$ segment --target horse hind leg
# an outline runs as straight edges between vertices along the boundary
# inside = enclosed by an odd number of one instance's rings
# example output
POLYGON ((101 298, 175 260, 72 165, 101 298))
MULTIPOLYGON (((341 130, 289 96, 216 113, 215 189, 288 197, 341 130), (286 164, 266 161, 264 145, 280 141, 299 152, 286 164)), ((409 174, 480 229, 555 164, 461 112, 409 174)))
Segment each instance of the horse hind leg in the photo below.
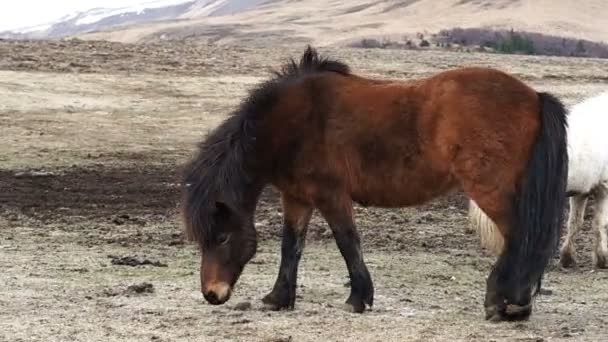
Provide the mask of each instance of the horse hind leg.
POLYGON ((262 299, 263 303, 272 310, 293 309, 295 305, 298 266, 305 244, 305 239, 309 222, 313 211, 312 207, 290 198, 283 193, 282 200, 284 221, 283 226, 283 233, 281 251, 281 259, 278 276, 271 292, 262 299))
POLYGON ((500 255, 487 279, 486 294, 484 304, 487 320, 493 321, 512 320, 520 320, 527 319, 531 312, 531 297, 532 289, 528 287, 521 288, 521 284, 512 283, 511 277, 513 265, 509 249, 510 227, 512 207, 511 197, 507 193, 499 190, 489 193, 482 193, 471 190, 469 194, 480 210, 488 216, 494 224, 493 240, 504 241, 504 245, 494 250, 500 255))
POLYGON ((582 227, 584 219, 584 214, 588 197, 585 195, 577 195, 570 198, 570 207, 567 225, 567 234, 563 244, 560 250, 560 264, 566 268, 572 267, 576 265, 576 250, 574 240, 574 238, 578 230, 582 227))
POLYGON ((594 235, 593 262, 597 268, 608 268, 608 235, 607 231, 608 225, 608 188, 604 186, 597 190, 596 199, 596 207, 594 221, 594 235))

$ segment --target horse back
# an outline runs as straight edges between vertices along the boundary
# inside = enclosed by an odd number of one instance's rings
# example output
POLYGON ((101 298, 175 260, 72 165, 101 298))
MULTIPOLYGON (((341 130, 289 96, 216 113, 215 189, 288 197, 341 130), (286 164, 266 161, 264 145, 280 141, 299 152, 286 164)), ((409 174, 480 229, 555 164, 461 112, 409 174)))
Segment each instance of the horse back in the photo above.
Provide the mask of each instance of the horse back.
MULTIPOLYGON (((468 173, 474 178, 493 172, 500 176, 499 165, 506 166, 514 159, 527 160, 530 146, 539 126, 539 104, 536 92, 511 76, 491 69, 468 68, 441 73, 431 78, 412 81, 377 81, 354 76, 344 76, 329 73, 305 80, 287 92, 290 105, 282 108, 292 113, 290 120, 295 124, 290 131, 302 139, 297 142, 292 138, 289 167, 283 167, 284 174, 279 181, 284 189, 291 188, 294 194, 302 193, 302 187, 294 183, 295 178, 305 182, 307 197, 314 197, 328 189, 347 192, 353 200, 365 205, 395 207, 422 203, 463 184, 460 173, 468 173), (511 144, 521 138, 530 144, 511 144), (480 160, 488 165, 480 167, 480 160)), ((517 171, 522 173, 526 163, 518 162, 522 169, 517 171)), ((514 178, 507 171, 504 178, 514 178)))

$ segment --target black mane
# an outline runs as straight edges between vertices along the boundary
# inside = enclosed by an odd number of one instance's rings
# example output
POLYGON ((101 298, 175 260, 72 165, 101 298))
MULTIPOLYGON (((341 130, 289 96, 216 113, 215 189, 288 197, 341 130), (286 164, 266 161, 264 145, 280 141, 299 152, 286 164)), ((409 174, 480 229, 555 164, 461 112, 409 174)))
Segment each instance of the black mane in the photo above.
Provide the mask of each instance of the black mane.
POLYGON ((215 210, 216 201, 220 201, 235 212, 256 204, 257 194, 252 198, 245 191, 255 185, 256 180, 250 171, 255 167, 255 160, 245 157, 254 155, 256 141, 256 122, 266 112, 270 111, 279 98, 281 89, 289 82, 308 75, 326 72, 332 72, 347 76, 350 75, 350 67, 339 61, 320 56, 314 48, 308 46, 298 62, 291 59, 278 70, 273 72, 273 77, 252 89, 236 110, 221 124, 207 135, 203 142, 199 143, 199 151, 186 167, 183 175, 184 195, 183 213, 186 226, 186 232, 189 239, 203 243, 205 235, 214 233, 208 230, 213 224, 213 214, 215 210))
POLYGON ((310 46, 309 45, 301 57, 299 62, 297 62, 292 58, 290 58, 289 62, 283 65, 280 71, 274 72, 277 78, 289 78, 309 73, 324 72, 334 72, 345 75, 351 75, 349 66, 342 62, 319 55, 315 49, 310 46))

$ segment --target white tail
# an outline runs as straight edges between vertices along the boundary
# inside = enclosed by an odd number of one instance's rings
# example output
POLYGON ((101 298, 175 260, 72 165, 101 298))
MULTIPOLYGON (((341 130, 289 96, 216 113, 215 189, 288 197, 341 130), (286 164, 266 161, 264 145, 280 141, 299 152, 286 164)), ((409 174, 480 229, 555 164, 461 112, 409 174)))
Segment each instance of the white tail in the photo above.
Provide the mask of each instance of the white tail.
POLYGON ((480 238, 480 243, 482 247, 487 249, 497 255, 501 254, 504 247, 504 239, 497 226, 483 211, 473 200, 470 199, 468 215, 470 222, 480 238))

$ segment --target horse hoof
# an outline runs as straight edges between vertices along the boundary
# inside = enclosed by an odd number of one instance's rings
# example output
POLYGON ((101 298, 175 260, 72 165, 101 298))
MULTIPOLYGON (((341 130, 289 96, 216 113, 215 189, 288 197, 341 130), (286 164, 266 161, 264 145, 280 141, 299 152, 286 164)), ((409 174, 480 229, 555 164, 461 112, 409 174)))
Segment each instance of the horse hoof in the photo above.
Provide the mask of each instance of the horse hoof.
POLYGON ((351 313, 360 313, 358 314, 365 312, 366 308, 366 307, 364 304, 360 303, 354 303, 356 304, 349 303, 345 303, 342 305, 344 310, 351 313))
POLYGON ((280 300, 279 298, 280 296, 275 295, 273 291, 271 293, 262 298, 262 302, 265 309, 267 310, 274 311, 287 310, 291 310, 295 307, 294 306, 289 304, 289 301, 280 300))
POLYGON ((342 309, 347 312, 352 313, 361 313, 364 311, 358 311, 356 310, 361 308, 357 308, 351 304, 347 303, 343 303, 345 304, 342 304, 342 309))
POLYGON ((485 308, 485 319, 491 322, 499 322, 503 320, 499 309, 494 305, 485 308))
POLYGON ((496 313, 492 313, 494 314, 486 314, 486 320, 490 322, 496 323, 504 321, 504 319, 501 314, 496 313))
POLYGON ((363 313, 366 309, 367 306, 372 307, 371 303, 368 302, 370 301, 364 301, 360 298, 351 296, 346 302, 343 306, 346 311, 356 313, 363 313))
POLYGON ((485 319, 491 322, 514 321, 523 321, 528 320, 531 314, 531 305, 526 305, 522 306, 518 305, 508 304, 508 305, 499 307, 497 306, 486 307, 486 314, 485 319))
POLYGON ((267 303, 263 301, 263 310, 266 311, 278 311, 282 310, 281 306, 275 305, 277 304, 267 303))
POLYGON ((572 268, 576 266, 576 261, 573 256, 569 253, 561 253, 560 258, 560 263, 562 267, 567 268, 572 268))

